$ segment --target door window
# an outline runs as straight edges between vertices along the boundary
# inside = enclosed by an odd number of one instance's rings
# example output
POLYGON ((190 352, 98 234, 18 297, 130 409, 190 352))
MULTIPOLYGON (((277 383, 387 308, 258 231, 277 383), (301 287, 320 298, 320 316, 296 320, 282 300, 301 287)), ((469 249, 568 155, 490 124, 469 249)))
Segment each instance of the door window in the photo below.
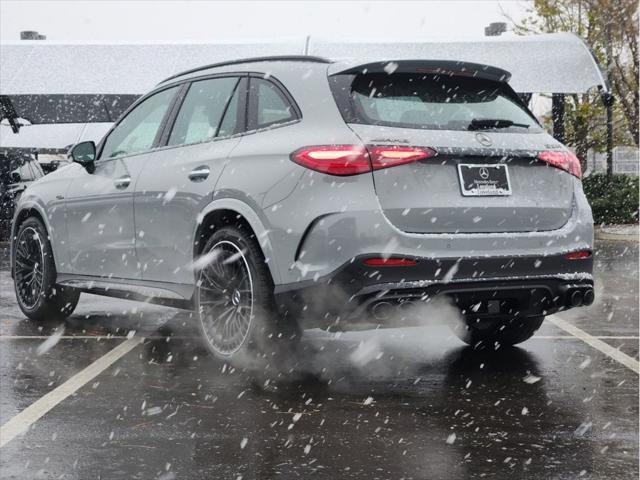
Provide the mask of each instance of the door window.
POLYGON ((175 94, 179 87, 173 87, 155 94, 145 100, 131 111, 115 128, 106 139, 102 151, 101 158, 112 158, 142 152, 150 149, 153 145, 159 129, 175 94))
MULTIPOLYGON (((200 143, 210 140, 218 135, 218 130, 225 112, 230 109, 237 108, 237 105, 233 106, 232 97, 239 81, 237 77, 224 77, 198 81, 191 85, 177 116, 167 145, 178 145, 200 143)), ((231 128, 232 124, 224 127, 231 128)))

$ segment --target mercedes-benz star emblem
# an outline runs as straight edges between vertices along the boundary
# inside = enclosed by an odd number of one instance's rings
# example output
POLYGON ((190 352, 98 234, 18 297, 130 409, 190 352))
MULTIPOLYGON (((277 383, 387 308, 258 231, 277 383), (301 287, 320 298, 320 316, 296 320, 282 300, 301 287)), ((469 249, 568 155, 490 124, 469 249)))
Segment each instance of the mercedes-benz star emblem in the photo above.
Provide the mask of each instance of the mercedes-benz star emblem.
POLYGON ((485 167, 481 167, 479 170, 479 174, 482 179, 485 180, 489 177, 489 172, 487 168, 485 167))
POLYGON ((482 133, 477 133, 476 132, 475 137, 478 142, 484 146, 488 147, 492 145, 492 141, 486 134, 482 133))

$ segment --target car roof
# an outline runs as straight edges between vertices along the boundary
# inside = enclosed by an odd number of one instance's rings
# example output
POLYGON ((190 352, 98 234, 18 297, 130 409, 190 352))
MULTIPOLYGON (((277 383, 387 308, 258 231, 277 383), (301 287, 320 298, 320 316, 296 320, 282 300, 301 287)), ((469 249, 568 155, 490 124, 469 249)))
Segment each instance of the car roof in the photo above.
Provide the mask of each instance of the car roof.
POLYGON ((248 64, 268 62, 307 62, 329 64, 333 61, 322 57, 305 55, 299 55, 297 56, 274 56, 256 57, 226 61, 202 66, 187 70, 171 76, 161 81, 159 84, 187 75, 198 72, 227 66, 248 64))
POLYGON ((507 83, 512 75, 508 71, 488 65, 469 62, 431 59, 367 60, 332 60, 322 57, 306 55, 296 56, 276 56, 256 57, 226 61, 193 68, 168 77, 157 85, 161 85, 172 80, 178 80, 182 77, 205 71, 232 66, 245 66, 248 71, 251 65, 259 63, 277 62, 282 63, 294 62, 301 63, 305 62, 319 64, 329 65, 328 75, 385 72, 413 72, 465 76, 502 82, 507 83))

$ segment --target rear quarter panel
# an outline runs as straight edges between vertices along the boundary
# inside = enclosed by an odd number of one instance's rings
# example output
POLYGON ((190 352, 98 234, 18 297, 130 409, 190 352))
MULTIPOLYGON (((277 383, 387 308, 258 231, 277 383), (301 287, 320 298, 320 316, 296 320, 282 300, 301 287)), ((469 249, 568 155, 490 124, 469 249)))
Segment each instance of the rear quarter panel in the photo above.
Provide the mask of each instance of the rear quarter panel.
POLYGON ((368 196, 373 192, 372 175, 362 175, 355 177, 330 177, 309 170, 291 161, 290 154, 301 147, 311 145, 359 143, 359 139, 346 125, 339 112, 329 88, 326 64, 289 63, 275 68, 273 64, 265 63, 252 66, 253 71, 267 73, 280 81, 293 97, 301 111, 301 119, 297 122, 247 134, 232 153, 216 187, 214 199, 228 198, 237 200, 258 210, 258 216, 263 219, 268 239, 273 248, 272 268, 279 272, 274 278, 281 276, 284 282, 294 279, 289 272, 294 268, 296 249, 311 220, 320 215, 335 211, 358 208, 351 204, 352 198, 358 198, 358 189, 368 196), (312 196, 311 191, 303 189, 302 184, 320 182, 325 195, 330 191, 336 191, 335 196, 331 199, 312 196))

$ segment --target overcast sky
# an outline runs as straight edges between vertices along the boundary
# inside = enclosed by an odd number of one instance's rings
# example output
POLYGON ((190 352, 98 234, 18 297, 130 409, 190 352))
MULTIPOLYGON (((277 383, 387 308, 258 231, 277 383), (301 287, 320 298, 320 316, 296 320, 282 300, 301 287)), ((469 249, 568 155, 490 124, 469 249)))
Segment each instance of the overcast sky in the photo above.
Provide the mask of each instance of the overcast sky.
POLYGON ((236 1, 152 0, 146 1, 108 0, 60 1, 0 0, 0 38, 2 42, 18 40, 21 30, 37 30, 49 40, 59 42, 178 42, 237 41, 258 39, 271 40, 297 38, 309 35, 334 40, 400 40, 407 39, 482 36, 486 25, 492 22, 505 21, 505 13, 517 19, 523 17, 532 2, 511 0, 387 1, 236 1))

